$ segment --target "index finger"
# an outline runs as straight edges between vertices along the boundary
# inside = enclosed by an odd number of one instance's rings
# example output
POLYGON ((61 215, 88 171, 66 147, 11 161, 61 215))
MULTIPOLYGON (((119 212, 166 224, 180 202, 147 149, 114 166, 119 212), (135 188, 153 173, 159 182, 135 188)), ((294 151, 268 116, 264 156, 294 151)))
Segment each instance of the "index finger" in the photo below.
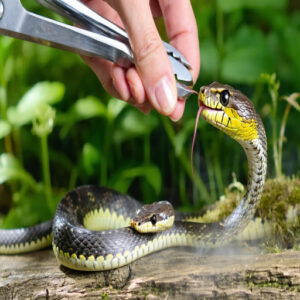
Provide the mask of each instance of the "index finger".
POLYGON ((168 36, 171 44, 181 52, 188 60, 192 67, 191 72, 195 83, 197 79, 200 69, 200 55, 197 25, 193 11, 190 1, 184 0, 159 0, 159 2, 164 19, 168 36))

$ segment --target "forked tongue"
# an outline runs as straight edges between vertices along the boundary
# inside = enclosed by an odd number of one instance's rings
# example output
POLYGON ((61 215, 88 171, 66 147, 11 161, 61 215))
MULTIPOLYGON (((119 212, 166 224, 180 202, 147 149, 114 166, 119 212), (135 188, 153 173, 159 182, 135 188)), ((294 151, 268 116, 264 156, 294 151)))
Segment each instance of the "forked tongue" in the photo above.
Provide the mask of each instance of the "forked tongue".
POLYGON ((192 175, 194 178, 194 169, 193 158, 194 146, 197 132, 198 122, 202 111, 204 107, 205 106, 201 105, 200 106, 198 110, 196 118, 194 131, 192 144, 191 153, 191 163, 192 175))

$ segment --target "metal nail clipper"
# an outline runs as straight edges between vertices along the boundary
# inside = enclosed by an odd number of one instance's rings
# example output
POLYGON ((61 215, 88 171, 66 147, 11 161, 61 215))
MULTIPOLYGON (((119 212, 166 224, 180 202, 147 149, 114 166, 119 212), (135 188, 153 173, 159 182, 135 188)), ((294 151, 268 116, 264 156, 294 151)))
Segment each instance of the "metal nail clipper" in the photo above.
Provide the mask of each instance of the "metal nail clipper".
MULTIPOLYGON (((109 60, 123 67, 127 68, 134 64, 134 57, 130 45, 127 33, 123 29, 96 13, 78 0, 35 0, 40 4, 57 13, 69 20, 81 26, 81 28, 73 26, 50 19, 30 12, 25 9, 19 0, 0 0, 0 34, 1 34, 69 51, 88 56, 99 57, 109 60)), ((192 77, 190 72, 191 66, 185 58, 179 51, 169 44, 164 41, 164 45, 173 69, 177 83, 178 96, 182 98, 186 98, 194 92, 190 87, 193 83, 192 77)))

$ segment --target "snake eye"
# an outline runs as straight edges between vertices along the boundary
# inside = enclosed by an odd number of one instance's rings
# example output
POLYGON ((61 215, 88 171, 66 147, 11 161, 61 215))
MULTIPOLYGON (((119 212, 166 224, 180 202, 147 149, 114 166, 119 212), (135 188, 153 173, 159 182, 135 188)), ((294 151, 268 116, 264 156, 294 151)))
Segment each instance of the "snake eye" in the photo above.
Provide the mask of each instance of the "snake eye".
POLYGON ((156 224, 157 220, 156 215, 152 215, 150 218, 150 220, 153 226, 156 224))
POLYGON ((228 90, 223 90, 220 94, 220 101, 223 106, 227 106, 229 102, 230 94, 228 90))

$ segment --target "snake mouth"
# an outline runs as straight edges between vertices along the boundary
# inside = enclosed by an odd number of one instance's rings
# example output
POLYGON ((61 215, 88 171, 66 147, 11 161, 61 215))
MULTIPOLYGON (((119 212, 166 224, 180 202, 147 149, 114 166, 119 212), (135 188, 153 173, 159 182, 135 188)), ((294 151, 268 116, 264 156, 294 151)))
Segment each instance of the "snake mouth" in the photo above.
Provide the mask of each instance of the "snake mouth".
POLYGON ((235 134, 232 135, 237 129, 233 127, 235 121, 233 116, 228 115, 228 112, 222 104, 218 101, 213 101, 209 95, 202 93, 198 100, 199 108, 198 112, 202 119, 203 119, 210 124, 234 138, 235 134))
POLYGON ((222 128, 226 127, 226 124, 224 124, 224 116, 227 120, 228 119, 227 115, 222 107, 218 102, 215 106, 216 107, 209 106, 206 99, 203 101, 200 97, 199 100, 199 116, 201 116, 204 120, 213 125, 218 126, 222 128))
POLYGON ((222 111, 224 110, 220 109, 213 108, 204 104, 202 101, 200 104, 199 102, 199 108, 201 117, 206 119, 205 116, 204 112, 217 112, 222 111))
POLYGON ((223 106, 219 103, 221 102, 212 101, 211 98, 211 96, 206 96, 205 93, 202 92, 199 97, 198 100, 199 109, 201 109, 201 111, 207 110, 212 111, 218 111, 216 112, 222 111, 224 112, 223 106))

